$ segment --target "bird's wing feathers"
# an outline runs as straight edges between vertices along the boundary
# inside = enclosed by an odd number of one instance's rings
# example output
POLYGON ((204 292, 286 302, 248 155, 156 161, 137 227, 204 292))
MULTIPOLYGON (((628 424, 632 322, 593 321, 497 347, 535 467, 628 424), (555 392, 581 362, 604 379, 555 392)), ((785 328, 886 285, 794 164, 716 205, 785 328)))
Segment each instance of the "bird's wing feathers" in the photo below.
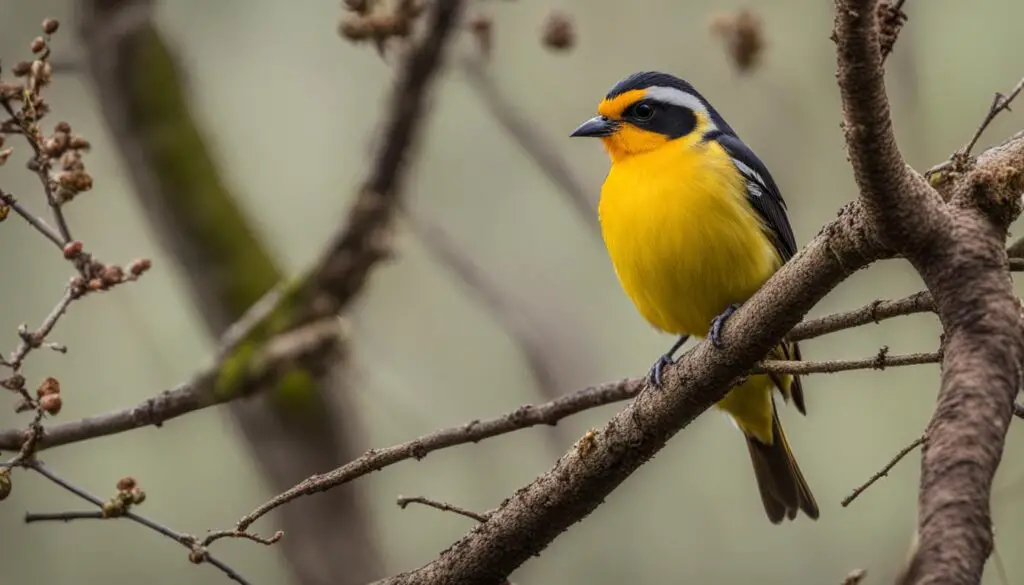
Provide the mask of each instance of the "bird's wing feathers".
POLYGON ((746 180, 748 200, 771 231, 775 246, 783 261, 787 261, 796 254, 797 248, 795 238, 786 213, 786 205, 776 184, 764 164, 748 146, 738 138, 729 134, 723 133, 713 138, 730 156, 737 168, 746 180))

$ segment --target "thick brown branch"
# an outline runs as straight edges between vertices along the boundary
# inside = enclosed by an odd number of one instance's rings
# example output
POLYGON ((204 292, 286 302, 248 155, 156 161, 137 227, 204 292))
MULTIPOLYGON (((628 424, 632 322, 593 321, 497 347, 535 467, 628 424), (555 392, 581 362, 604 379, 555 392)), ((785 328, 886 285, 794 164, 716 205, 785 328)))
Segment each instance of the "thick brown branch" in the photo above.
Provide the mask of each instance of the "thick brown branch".
POLYGON ((524 488, 518 490, 482 523, 431 563, 418 570, 388 579, 382 583, 427 585, 437 583, 468 585, 497 583, 532 556, 544 549, 556 536, 592 512, 616 487, 661 449, 670 438, 724 395, 739 373, 752 367, 825 293, 850 274, 883 254, 863 222, 862 210, 856 205, 849 207, 792 261, 788 263, 728 321, 724 333, 726 349, 719 351, 702 342, 667 369, 663 391, 642 393, 587 442, 587 449, 571 449, 552 469, 524 488))
POLYGON ((906 255, 910 251, 927 247, 933 234, 948 226, 939 207, 941 199, 922 177, 911 171, 904 161, 895 139, 885 87, 877 19, 877 0, 837 0, 834 39, 837 45, 838 77, 844 116, 843 127, 850 160, 861 195, 872 218, 882 230, 883 242, 906 255))
MULTIPOLYGON (((299 497, 325 491, 404 460, 419 459, 434 451, 462 444, 475 443, 488 438, 521 429, 539 425, 554 425, 561 419, 591 408, 627 399, 636 395, 644 384, 640 379, 612 382, 582 390, 540 405, 527 405, 505 415, 492 419, 472 421, 462 426, 444 429, 392 447, 371 450, 358 459, 327 473, 312 477, 261 506, 243 518, 237 525, 237 531, 245 531, 258 519, 274 509, 299 497)), ((222 536, 230 536, 231 531, 225 531, 222 536)))

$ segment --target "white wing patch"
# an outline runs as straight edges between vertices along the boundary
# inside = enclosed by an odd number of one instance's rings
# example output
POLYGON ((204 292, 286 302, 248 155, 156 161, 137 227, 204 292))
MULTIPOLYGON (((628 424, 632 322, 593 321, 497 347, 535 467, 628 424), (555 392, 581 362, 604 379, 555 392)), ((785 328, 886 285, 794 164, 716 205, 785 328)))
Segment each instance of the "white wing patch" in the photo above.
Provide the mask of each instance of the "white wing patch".
POLYGON ((736 158, 731 159, 739 171, 746 177, 748 189, 753 196, 758 197, 762 196, 767 190, 766 183, 759 173, 758 173, 747 164, 736 158))

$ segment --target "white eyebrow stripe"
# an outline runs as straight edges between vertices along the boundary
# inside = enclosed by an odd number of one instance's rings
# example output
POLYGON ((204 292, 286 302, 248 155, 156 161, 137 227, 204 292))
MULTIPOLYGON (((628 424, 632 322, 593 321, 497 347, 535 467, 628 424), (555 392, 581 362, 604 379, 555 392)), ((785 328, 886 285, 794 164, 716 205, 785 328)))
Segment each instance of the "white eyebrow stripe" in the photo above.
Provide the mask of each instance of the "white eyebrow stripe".
POLYGON ((708 125, 704 132, 717 130, 718 129, 711 117, 705 104, 695 96, 691 94, 675 88, 666 86, 654 86, 646 88, 645 93, 646 97, 662 103, 683 107, 689 109, 694 112, 702 114, 708 125))

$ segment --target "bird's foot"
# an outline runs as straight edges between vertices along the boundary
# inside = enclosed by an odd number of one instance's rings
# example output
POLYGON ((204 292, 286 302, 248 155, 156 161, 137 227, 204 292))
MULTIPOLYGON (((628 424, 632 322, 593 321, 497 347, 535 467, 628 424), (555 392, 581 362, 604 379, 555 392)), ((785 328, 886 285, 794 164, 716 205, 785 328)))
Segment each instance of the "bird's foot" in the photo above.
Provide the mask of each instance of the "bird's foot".
POLYGON ((720 314, 713 319, 709 334, 709 338, 714 347, 720 349, 724 347, 721 337, 721 331, 723 326, 729 317, 739 309, 740 304, 733 304, 728 307, 720 314))
POLYGON ((662 371, 666 366, 671 365, 674 361, 672 354, 664 354, 658 358, 650 368, 647 379, 650 385, 654 388, 660 388, 662 381, 662 371))

